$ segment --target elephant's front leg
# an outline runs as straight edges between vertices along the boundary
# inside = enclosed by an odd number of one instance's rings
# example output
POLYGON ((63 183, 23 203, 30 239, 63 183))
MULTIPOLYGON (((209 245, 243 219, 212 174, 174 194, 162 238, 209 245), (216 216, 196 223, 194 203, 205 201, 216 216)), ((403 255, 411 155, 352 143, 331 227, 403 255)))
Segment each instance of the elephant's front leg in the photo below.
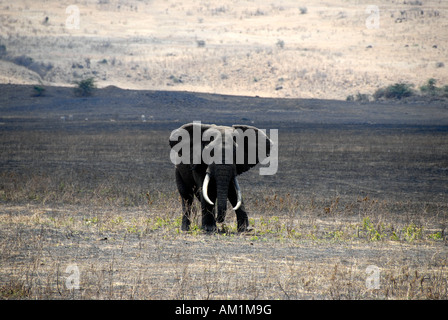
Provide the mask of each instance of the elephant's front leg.
MULTIPOLYGON (((237 228, 238 232, 244 232, 249 230, 249 225, 248 216, 244 206, 244 201, 242 201, 242 203, 240 207, 236 210, 237 222, 237 228)), ((228 194, 229 200, 232 206, 235 207, 238 201, 237 197, 237 193, 232 183, 229 188, 229 192, 228 194)))
MULTIPOLYGON (((216 207, 215 206, 208 203, 204 198, 202 194, 202 189, 201 192, 201 198, 202 220, 202 229, 206 231, 207 232, 215 232, 217 229, 214 208, 216 207)), ((216 192, 209 189, 209 191, 208 195, 211 201, 215 203, 216 203, 216 192)))
POLYGON ((184 231, 188 231, 190 230, 191 218, 191 209, 193 200, 193 196, 187 198, 183 198, 182 196, 182 206, 183 210, 182 219, 182 223, 181 230, 184 231))

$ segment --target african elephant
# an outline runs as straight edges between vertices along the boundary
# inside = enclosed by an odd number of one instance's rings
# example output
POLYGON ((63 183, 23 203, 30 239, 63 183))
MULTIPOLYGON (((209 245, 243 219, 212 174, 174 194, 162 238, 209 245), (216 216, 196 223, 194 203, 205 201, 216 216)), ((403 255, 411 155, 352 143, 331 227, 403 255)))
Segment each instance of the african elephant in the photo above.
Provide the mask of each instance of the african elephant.
POLYGON ((243 125, 223 126, 193 122, 182 126, 173 132, 170 137, 170 145, 174 157, 184 157, 182 162, 176 164, 175 169, 176 184, 182 200, 182 231, 188 231, 190 227, 191 206, 195 196, 201 202, 202 220, 202 229, 208 232, 217 231, 216 222, 220 223, 224 222, 226 213, 228 199, 236 212, 237 220, 237 228, 239 232, 247 231, 249 226, 248 217, 244 205, 237 177, 268 157, 273 142, 266 136, 265 132, 255 127, 243 125), (216 204, 216 219, 215 216, 215 202, 216 204), (183 138, 179 143, 179 137, 183 138))

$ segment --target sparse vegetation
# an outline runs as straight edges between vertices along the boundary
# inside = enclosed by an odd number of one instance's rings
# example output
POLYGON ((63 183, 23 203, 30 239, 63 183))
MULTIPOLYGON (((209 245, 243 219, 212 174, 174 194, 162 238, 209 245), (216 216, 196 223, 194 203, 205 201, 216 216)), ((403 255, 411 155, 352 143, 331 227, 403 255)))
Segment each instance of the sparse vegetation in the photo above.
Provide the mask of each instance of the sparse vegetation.
POLYGON ((431 97, 438 97, 442 98, 443 97, 448 98, 448 85, 446 85, 442 87, 438 87, 436 86, 437 80, 433 78, 431 78, 427 80, 426 84, 420 87, 420 90, 423 95, 431 97))
POLYGON ((172 81, 172 83, 176 84, 180 84, 183 83, 182 77, 178 77, 173 75, 171 75, 168 79, 172 81))
POLYGON ((34 59, 26 55, 21 55, 19 56, 8 56, 4 57, 5 60, 9 60, 11 62, 15 64, 26 68, 34 72, 40 76, 42 78, 44 78, 47 74, 47 73, 53 69, 53 64, 51 63, 45 64, 47 63, 38 62, 34 60, 34 59))
MULTIPOLYGON (((419 87, 420 93, 412 89, 415 85, 406 83, 398 83, 388 86, 384 88, 377 89, 373 95, 375 101, 387 99, 399 100, 410 97, 415 97, 440 98, 448 98, 448 86, 438 87, 436 86, 437 80, 433 78, 429 78, 426 83, 419 87)), ((359 99, 359 92, 356 99, 351 95, 347 97, 346 101, 363 101, 359 99)))

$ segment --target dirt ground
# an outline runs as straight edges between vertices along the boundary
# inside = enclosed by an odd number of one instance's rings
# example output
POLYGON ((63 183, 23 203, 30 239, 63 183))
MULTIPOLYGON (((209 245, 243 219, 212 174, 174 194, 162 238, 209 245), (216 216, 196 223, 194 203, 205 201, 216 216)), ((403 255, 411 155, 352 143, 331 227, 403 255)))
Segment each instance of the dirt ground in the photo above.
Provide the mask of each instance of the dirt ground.
POLYGON ((124 90, 113 87, 97 90, 91 98, 75 97, 71 88, 48 87, 44 96, 33 98, 33 86, 1 85, 0 109, 0 296, 5 299, 376 299, 446 299, 448 295, 447 253, 448 121, 447 104, 442 101, 410 101, 399 103, 361 103, 327 100, 272 99, 179 92, 142 91, 124 90), (253 232, 237 234, 234 213, 229 210, 226 221, 218 234, 204 234, 199 228, 200 218, 198 213, 191 233, 180 232, 181 206, 173 178, 173 166, 169 160, 168 138, 171 130, 193 120, 223 124, 244 123, 267 129, 279 129, 279 170, 275 176, 259 176, 257 168, 239 178, 253 232))

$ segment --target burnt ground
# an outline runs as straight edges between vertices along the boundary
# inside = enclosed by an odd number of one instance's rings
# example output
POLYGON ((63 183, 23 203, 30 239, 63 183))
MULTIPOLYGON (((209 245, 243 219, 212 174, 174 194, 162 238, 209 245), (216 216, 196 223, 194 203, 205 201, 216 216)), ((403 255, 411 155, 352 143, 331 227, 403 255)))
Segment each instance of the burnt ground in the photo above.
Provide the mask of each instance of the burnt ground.
POLYGON ((34 97, 33 86, 1 85, 0 110, 0 202, 0 287, 2 298, 98 299, 111 298, 136 299, 279 299, 447 298, 446 249, 448 166, 448 105, 446 101, 417 101, 362 103, 340 101, 228 96, 185 92, 135 91, 109 87, 97 90, 92 97, 75 97, 72 88, 47 87, 44 96, 34 97), (180 204, 175 187, 167 140, 172 130, 191 120, 228 125, 238 123, 279 130, 279 170, 275 176, 258 176, 258 167, 239 178, 254 231, 249 234, 235 234, 233 213, 229 212, 223 233, 208 236, 197 230, 187 233, 179 232, 180 204), (366 268, 370 265, 379 266, 381 288, 373 290, 366 288, 366 268), (67 290, 68 265, 78 266, 80 273, 80 290, 67 290))

